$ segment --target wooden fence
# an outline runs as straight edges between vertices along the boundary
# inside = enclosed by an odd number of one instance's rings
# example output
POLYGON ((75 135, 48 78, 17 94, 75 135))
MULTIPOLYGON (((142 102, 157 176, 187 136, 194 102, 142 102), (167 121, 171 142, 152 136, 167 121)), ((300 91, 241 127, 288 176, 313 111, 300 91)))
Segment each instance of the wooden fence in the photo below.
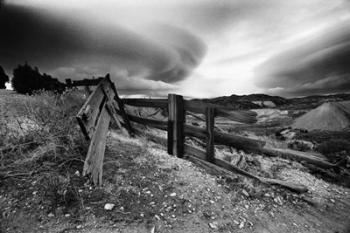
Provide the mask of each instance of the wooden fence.
POLYGON ((185 158, 197 163, 210 167, 219 167, 260 181, 264 183, 281 185, 295 191, 302 192, 306 190, 306 187, 279 180, 265 178, 256 176, 245 171, 223 160, 219 159, 215 156, 214 145, 224 145, 248 152, 264 154, 270 156, 280 156, 308 162, 325 168, 337 166, 324 160, 316 154, 307 153, 293 150, 269 149, 265 148, 265 142, 262 141, 217 131, 215 128, 215 118, 218 116, 227 118, 233 121, 249 124, 256 123, 256 113, 249 111, 231 111, 220 106, 205 103, 197 101, 185 100, 181 95, 169 94, 167 99, 120 99, 116 89, 108 74, 98 85, 96 89, 91 94, 77 115, 78 122, 86 138, 91 141, 84 167, 84 175, 91 173, 94 184, 102 184, 102 172, 105 143, 109 122, 113 119, 121 129, 125 128, 131 137, 137 130, 132 128, 130 122, 141 124, 167 131, 167 140, 154 136, 149 136, 168 146, 166 147, 169 154, 181 158, 185 158), (152 119, 148 119, 125 113, 124 105, 128 105, 136 107, 161 108, 168 113, 168 120, 164 121, 152 119), (205 128, 202 128, 186 124, 186 113, 196 117, 199 114, 204 115, 205 124, 205 128), (205 142, 205 150, 190 145, 185 143, 185 136, 197 138, 205 142))

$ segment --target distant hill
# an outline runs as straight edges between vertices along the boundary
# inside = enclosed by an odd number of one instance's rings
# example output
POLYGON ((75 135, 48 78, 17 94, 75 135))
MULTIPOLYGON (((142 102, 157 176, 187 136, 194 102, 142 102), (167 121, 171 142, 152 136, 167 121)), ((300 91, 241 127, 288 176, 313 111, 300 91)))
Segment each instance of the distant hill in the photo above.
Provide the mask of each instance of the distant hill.
POLYGON ((316 107, 326 102, 334 102, 350 100, 350 94, 319 95, 310 96, 295 98, 289 98, 289 99, 278 96, 272 96, 264 94, 237 95, 232 94, 234 95, 229 96, 225 96, 207 99, 194 99, 197 101, 202 101, 208 103, 216 104, 235 109, 249 109, 268 108, 275 107, 283 109, 311 109, 316 107))
POLYGON ((327 102, 334 102, 345 101, 350 100, 350 94, 334 94, 332 95, 316 95, 290 99, 290 103, 288 107, 290 109, 300 109, 315 108, 327 102))
POLYGON ((345 129, 350 126, 350 101, 344 101, 340 102, 327 102, 312 110, 300 117, 296 119, 293 125, 294 128, 298 128, 310 130, 319 130, 340 131, 345 129))
POLYGON ((201 99, 201 101, 208 103, 216 104, 235 109, 254 109, 266 107, 274 107, 288 104, 289 100, 282 97, 276 96, 271 96, 263 94, 253 94, 249 95, 236 95, 226 96, 209 99, 201 99))

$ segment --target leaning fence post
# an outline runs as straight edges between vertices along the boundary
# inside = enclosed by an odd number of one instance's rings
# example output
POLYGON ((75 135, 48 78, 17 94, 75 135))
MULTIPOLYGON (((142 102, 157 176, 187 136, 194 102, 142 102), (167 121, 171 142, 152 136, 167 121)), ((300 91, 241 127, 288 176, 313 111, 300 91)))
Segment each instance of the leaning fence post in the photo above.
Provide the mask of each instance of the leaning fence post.
POLYGON ((207 135, 206 144, 206 160, 210 162, 212 162, 215 160, 214 141, 214 134, 215 116, 215 108, 208 107, 205 112, 206 126, 207 135))
POLYGON ((182 158, 184 154, 184 137, 185 139, 184 131, 185 113, 183 97, 179 95, 169 94, 168 97, 168 110, 169 114, 168 123, 168 153, 176 156, 182 158))

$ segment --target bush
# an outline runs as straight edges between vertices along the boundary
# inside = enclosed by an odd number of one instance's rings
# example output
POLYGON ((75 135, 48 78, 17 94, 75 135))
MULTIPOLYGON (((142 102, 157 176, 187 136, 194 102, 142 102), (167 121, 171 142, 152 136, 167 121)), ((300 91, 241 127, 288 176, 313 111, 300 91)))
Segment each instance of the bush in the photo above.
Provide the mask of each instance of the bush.
POLYGON ((0 66, 0 89, 4 89, 6 88, 5 83, 9 81, 9 78, 6 74, 3 68, 0 66))
POLYGON ((20 65, 16 68, 15 68, 13 72, 12 85, 15 91, 22 94, 32 94, 36 91, 41 90, 51 90, 59 92, 63 92, 65 88, 64 84, 59 82, 58 80, 51 77, 51 76, 44 73, 43 75, 39 72, 38 68, 33 68, 26 63, 26 64, 22 66, 20 65))
POLYGON ((344 152, 350 153, 350 142, 349 140, 341 139, 330 139, 330 140, 322 142, 321 144, 317 146, 317 151, 325 155, 331 155, 337 153, 344 152))

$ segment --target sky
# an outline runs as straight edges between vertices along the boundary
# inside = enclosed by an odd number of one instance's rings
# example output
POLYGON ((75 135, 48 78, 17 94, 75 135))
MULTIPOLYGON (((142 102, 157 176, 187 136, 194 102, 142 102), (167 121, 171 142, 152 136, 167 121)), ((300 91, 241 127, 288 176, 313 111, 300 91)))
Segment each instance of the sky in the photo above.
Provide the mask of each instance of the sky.
POLYGON ((30 65, 37 66, 41 71, 63 80, 67 78, 79 79, 103 76, 108 72, 122 95, 160 97, 172 92, 190 97, 207 98, 235 94, 263 93, 287 97, 350 92, 350 0, 295 0, 291 1, 271 0, 106 0, 3 0, 0 10, 0 64, 11 76, 13 68, 27 61, 30 65))

